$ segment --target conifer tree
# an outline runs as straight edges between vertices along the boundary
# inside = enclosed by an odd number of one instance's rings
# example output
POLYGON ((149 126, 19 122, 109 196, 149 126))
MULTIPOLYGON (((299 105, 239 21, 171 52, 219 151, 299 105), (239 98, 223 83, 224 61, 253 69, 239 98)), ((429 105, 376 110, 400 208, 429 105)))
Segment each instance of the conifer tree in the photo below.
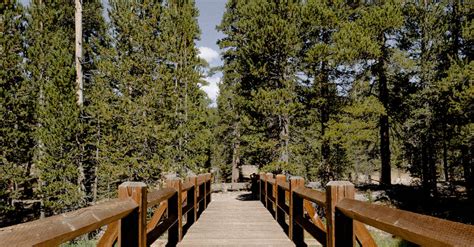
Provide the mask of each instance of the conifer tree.
POLYGON ((243 155, 246 159, 246 163, 264 166, 273 171, 286 170, 296 171, 296 164, 292 163, 291 141, 292 119, 298 106, 296 99, 296 84, 297 56, 300 43, 298 36, 297 20, 299 12, 299 3, 279 3, 272 1, 253 1, 248 3, 242 3, 242 8, 237 8, 241 16, 237 24, 243 35, 241 39, 242 46, 238 51, 239 66, 238 71, 242 77, 237 93, 242 97, 245 116, 249 122, 248 133, 242 136, 243 140, 250 149, 243 155))
POLYGON ((300 134, 308 137, 312 136, 307 144, 311 149, 303 148, 300 153, 312 153, 306 165, 309 177, 319 177, 324 184, 342 174, 340 169, 342 166, 341 156, 336 154, 338 147, 334 147, 334 153, 331 152, 331 145, 338 145, 330 142, 328 131, 330 121, 338 111, 341 103, 337 93, 336 86, 345 82, 340 77, 341 73, 338 69, 339 64, 335 57, 333 35, 347 18, 351 12, 351 10, 344 1, 329 1, 311 0, 303 4, 301 31, 301 36, 304 45, 301 54, 301 67, 303 72, 308 79, 306 81, 305 90, 302 94, 304 98, 303 104, 304 108, 298 118, 305 120, 301 124, 304 133, 300 134))
POLYGON ((61 212, 73 208, 80 207, 83 203, 83 194, 78 181, 78 166, 80 161, 79 136, 79 110, 76 104, 74 61, 74 6, 68 1, 58 1, 46 4, 41 1, 30 2, 27 35, 27 61, 30 80, 35 89, 34 95, 36 102, 36 111, 37 125, 35 131, 36 148, 35 153, 35 163, 39 180, 39 186, 38 195, 41 199, 46 213, 61 212))
POLYGON ((160 126, 154 121, 159 118, 154 111, 159 108, 160 79, 158 65, 160 60, 159 27, 162 5, 158 2, 141 3, 135 2, 113 1, 109 11, 111 35, 110 39, 111 45, 99 46, 101 59, 97 62, 98 70, 93 78, 94 82, 92 90, 93 116, 96 122, 96 141, 98 169, 100 192, 104 197, 115 193, 115 189, 123 180, 142 181, 152 184, 158 180, 160 172, 158 156, 160 126))
MULTIPOLYGON (((32 85, 28 82, 25 71, 24 55, 26 47, 24 46, 25 12, 22 5, 14 1, 7 1, 1 5, 0 10, 1 14, 0 21, 2 28, 0 35, 0 53, 2 57, 0 64, 0 113, 1 117, 0 138, 1 147, 0 170, 0 215, 19 220, 19 216, 9 215, 15 212, 15 201, 29 200, 33 199, 34 177, 32 176, 34 143, 33 132, 35 121, 35 101, 30 97, 33 92, 32 85)), ((16 208, 17 213, 21 212, 22 208, 16 208)))
POLYGON ((209 147, 211 135, 207 120, 208 116, 207 108, 208 102, 204 92, 198 86, 203 83, 200 70, 202 63, 198 57, 195 42, 199 37, 200 33, 197 21, 198 11, 193 1, 176 1, 166 2, 160 25, 162 31, 160 38, 164 51, 162 77, 164 87, 165 103, 164 119, 166 123, 169 141, 166 145, 169 149, 164 154, 170 165, 167 170, 183 173, 189 171, 197 172, 206 164, 210 164, 209 147))
POLYGON ((237 23, 239 19, 238 5, 238 1, 229 0, 226 5, 226 9, 221 24, 216 28, 224 33, 225 37, 217 42, 219 47, 224 50, 223 57, 224 62, 223 71, 223 78, 222 82, 219 86, 219 94, 217 101, 219 118, 218 129, 218 133, 216 137, 223 146, 219 151, 219 155, 221 164, 219 166, 225 180, 230 174, 231 178, 231 182, 238 182, 239 176, 239 169, 242 149, 240 144, 241 140, 241 133, 243 129, 241 115, 242 108, 239 102, 239 96, 236 91, 240 85, 241 77, 237 70, 239 63, 237 56, 237 50, 240 49, 239 43, 241 42, 237 23))
MULTIPOLYGON (((390 59, 394 51, 392 46, 393 40, 397 32, 403 24, 403 20, 401 12, 401 5, 399 1, 385 1, 381 3, 368 3, 358 7, 354 16, 354 20, 346 22, 344 24, 335 36, 336 44, 336 49, 339 54, 339 59, 345 61, 347 66, 353 66, 358 65, 366 75, 366 80, 372 81, 376 84, 378 98, 385 110, 380 116, 379 122, 380 140, 381 184, 391 185, 391 168, 390 131, 390 96, 389 94, 391 86, 388 71, 390 64, 390 59)), ((368 91, 369 95, 373 92, 368 91)))
POLYGON ((84 186, 87 202, 96 201, 97 197, 97 190, 98 176, 97 176, 99 148, 98 143, 100 139, 100 129, 101 127, 99 122, 100 116, 96 115, 97 111, 95 106, 100 105, 104 105, 104 95, 96 94, 95 89, 101 86, 94 76, 98 73, 98 64, 101 57, 101 47, 107 47, 109 39, 106 30, 106 24, 103 15, 103 6, 99 0, 90 0, 86 1, 82 1, 83 5, 83 54, 82 67, 84 84, 83 93, 84 105, 82 108, 80 119, 81 123, 81 153, 84 170, 84 186))

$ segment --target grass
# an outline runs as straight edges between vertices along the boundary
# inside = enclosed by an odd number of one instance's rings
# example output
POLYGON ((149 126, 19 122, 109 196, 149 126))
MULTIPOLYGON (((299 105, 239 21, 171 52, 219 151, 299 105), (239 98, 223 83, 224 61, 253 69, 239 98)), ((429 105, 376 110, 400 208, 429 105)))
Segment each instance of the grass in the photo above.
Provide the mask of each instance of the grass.
POLYGON ((72 241, 59 245, 62 247, 95 247, 97 245, 97 241, 95 240, 80 240, 76 241, 72 241))
POLYGON ((394 237, 390 234, 384 232, 374 231, 370 231, 370 232, 378 246, 381 247, 408 247, 417 246, 397 237, 394 237))

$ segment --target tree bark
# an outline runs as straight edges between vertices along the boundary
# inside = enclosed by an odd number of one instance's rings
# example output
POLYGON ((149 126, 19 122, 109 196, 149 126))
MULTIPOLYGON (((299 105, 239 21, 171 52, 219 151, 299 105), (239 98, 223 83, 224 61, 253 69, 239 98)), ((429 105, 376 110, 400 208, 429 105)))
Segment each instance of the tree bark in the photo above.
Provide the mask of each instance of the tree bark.
POLYGON ((82 4, 81 0, 75 0, 75 60, 76 74, 77 92, 76 90, 77 96, 77 104, 82 107, 83 104, 83 78, 81 60, 82 62, 82 4))
MULTIPOLYGON (((387 80, 385 72, 385 61, 384 59, 387 55, 385 45, 382 49, 382 56, 378 60, 376 71, 379 81, 379 99, 385 109, 386 113, 379 118, 380 132, 380 143, 381 165, 381 183, 384 185, 391 185, 391 169, 390 158, 391 154, 390 152, 389 123, 388 110, 389 104, 388 93, 387 80)), ((386 41, 383 39, 383 43, 386 41)))
POLYGON ((329 159, 330 155, 330 146, 329 142, 325 137, 326 130, 330 115, 329 110, 329 89, 328 80, 329 80, 325 62, 322 62, 321 65, 320 88, 320 96, 323 102, 320 107, 321 129, 321 135, 322 139, 321 150, 322 165, 324 170, 324 177, 325 183, 329 181, 332 177, 330 169, 329 159))
POLYGON ((237 183, 239 180, 240 174, 239 170, 240 160, 240 127, 238 122, 234 122, 234 134, 232 161, 232 183, 237 183))
MULTIPOLYGON (((75 0, 75 58, 76 78, 77 90, 76 88, 77 99, 77 103, 81 111, 82 110, 83 102, 83 77, 81 61, 82 61, 82 4, 81 0, 75 0)), ((77 140, 82 150, 81 154, 81 158, 79 162, 78 173, 79 171, 78 179, 77 184, 78 182, 79 191, 84 193, 85 189, 85 174, 83 162, 83 158, 82 157, 85 151, 80 139, 82 133, 78 133, 77 140)))

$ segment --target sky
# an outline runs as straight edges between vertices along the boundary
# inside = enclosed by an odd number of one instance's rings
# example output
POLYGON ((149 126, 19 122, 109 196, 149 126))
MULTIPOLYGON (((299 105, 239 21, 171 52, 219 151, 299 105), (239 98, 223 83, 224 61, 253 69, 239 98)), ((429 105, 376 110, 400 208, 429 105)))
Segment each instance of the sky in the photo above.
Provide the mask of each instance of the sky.
MULTIPOLYGON (((201 31, 201 39, 196 44, 200 52, 199 56, 207 61, 212 67, 222 65, 222 62, 220 58, 220 50, 216 43, 218 39, 222 38, 223 34, 217 31, 215 27, 221 22, 223 13, 224 13, 225 9, 226 0, 195 0, 200 13, 198 20, 201 31)), ((202 87, 212 101, 212 106, 216 106, 216 100, 218 93, 218 84, 222 76, 221 72, 204 79, 210 84, 202 87)))

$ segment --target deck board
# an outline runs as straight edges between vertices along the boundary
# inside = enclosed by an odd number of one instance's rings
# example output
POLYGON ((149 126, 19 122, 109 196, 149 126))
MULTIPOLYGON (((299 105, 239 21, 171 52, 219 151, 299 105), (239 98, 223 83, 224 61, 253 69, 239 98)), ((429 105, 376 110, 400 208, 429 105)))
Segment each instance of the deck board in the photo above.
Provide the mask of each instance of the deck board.
POLYGON ((294 246, 278 224, 267 210, 263 206, 260 201, 239 200, 239 198, 245 197, 246 192, 231 192, 227 193, 214 193, 212 201, 196 223, 192 226, 178 245, 183 247, 186 246, 294 246))

